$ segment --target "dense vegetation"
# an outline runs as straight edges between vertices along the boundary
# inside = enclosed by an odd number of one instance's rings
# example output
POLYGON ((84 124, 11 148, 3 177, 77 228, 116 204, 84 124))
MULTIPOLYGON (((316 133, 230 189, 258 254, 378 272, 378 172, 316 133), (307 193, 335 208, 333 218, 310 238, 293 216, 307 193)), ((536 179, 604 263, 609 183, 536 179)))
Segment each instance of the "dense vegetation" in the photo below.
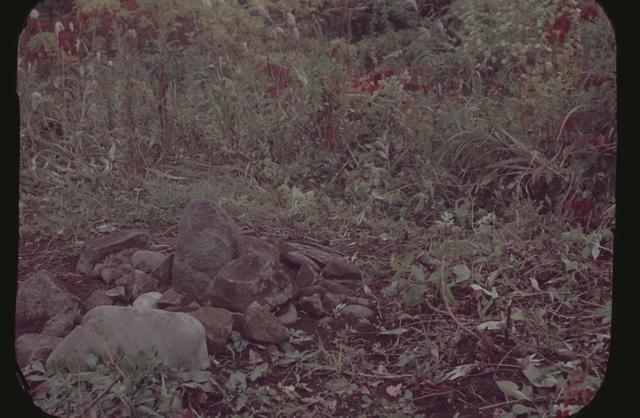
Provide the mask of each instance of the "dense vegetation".
MULTIPOLYGON (((349 403, 364 416, 430 416, 464 414, 564 416, 589 402, 604 376, 608 351, 616 147, 615 38, 603 11, 589 1, 477 0, 79 0, 71 2, 46 1, 31 15, 20 43, 18 69, 21 112, 20 167, 20 272, 24 274, 40 268, 70 269, 79 242, 106 228, 138 225, 171 237, 178 213, 192 197, 209 197, 221 202, 239 221, 266 235, 317 238, 343 249, 366 272, 361 290, 379 299, 381 335, 364 336, 339 329, 324 339, 301 331, 298 347, 266 369, 252 360, 246 344, 237 340, 210 375, 182 378, 174 371, 171 394, 186 398, 183 415, 296 416, 313 405, 334 409, 334 415, 351 415, 349 403), (328 390, 324 383, 346 377, 349 384, 328 390)), ((66 407, 75 386, 87 389, 76 410, 120 407, 133 417, 135 390, 92 401, 107 383, 96 374, 95 381, 59 376, 57 389, 40 400, 51 410, 66 407)), ((150 390, 144 407, 166 417, 171 406, 167 393, 150 390)), ((122 383, 149 385, 148 381, 122 373, 122 383)), ((154 383, 160 365, 140 366, 154 383)), ((37 365, 30 378, 44 379, 37 365)))

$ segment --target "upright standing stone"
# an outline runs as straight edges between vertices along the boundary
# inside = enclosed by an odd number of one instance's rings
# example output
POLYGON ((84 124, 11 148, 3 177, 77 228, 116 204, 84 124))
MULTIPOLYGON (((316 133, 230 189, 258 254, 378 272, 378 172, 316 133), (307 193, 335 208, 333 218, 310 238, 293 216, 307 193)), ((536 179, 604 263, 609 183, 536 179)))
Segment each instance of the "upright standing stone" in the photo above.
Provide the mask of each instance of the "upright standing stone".
POLYGON ((223 266, 239 256, 242 249, 240 229, 223 209, 213 202, 208 200, 194 200, 185 209, 179 222, 175 254, 172 269, 172 284, 175 289, 194 299, 201 301, 208 284, 216 274, 223 266))

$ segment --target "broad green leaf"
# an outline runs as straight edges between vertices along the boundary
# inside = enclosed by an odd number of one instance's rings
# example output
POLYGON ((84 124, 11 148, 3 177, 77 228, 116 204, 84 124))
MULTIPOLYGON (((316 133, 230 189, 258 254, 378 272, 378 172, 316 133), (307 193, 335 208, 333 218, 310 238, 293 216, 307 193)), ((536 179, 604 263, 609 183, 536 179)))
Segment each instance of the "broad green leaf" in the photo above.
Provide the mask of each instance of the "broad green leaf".
POLYGON ((406 297, 406 302, 407 306, 414 306, 422 302, 425 291, 424 287, 420 285, 413 285, 408 289, 406 297))
POLYGON ((529 400, 529 397, 519 389, 517 384, 511 381, 502 380, 496 382, 498 387, 506 396, 517 399, 524 400, 529 400))
POLYGON ((467 280, 470 278, 471 272, 468 267, 464 264, 459 264, 455 266, 454 266, 452 270, 456 276, 456 282, 459 282, 467 280))
POLYGON ((246 374, 241 372, 235 372, 230 375, 228 380, 224 386, 231 391, 236 391, 238 390, 241 391, 247 388, 246 378, 246 374))
POLYGON ((253 382, 259 378, 263 376, 264 372, 268 369, 268 364, 266 363, 261 363, 254 368, 249 375, 249 380, 253 382))
POLYGON ((417 281, 424 283, 425 281, 425 274, 424 270, 419 267, 414 267, 413 272, 414 275, 417 281))

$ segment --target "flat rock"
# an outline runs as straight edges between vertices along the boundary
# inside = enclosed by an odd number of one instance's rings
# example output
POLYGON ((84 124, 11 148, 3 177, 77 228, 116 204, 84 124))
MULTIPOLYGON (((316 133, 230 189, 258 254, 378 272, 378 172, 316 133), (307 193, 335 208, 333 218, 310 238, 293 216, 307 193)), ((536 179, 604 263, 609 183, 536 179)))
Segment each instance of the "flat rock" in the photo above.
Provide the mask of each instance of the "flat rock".
POLYGON ((163 295, 158 292, 148 292, 140 295, 136 298, 132 305, 134 308, 145 309, 157 309, 157 302, 163 295))
POLYGON ((260 343, 271 344, 277 344, 287 342, 290 336, 289 331, 283 324, 279 322, 277 317, 271 313, 269 305, 262 305, 257 302, 253 302, 245 310, 242 320, 242 336, 249 340, 260 343))
POLYGON ((291 251, 286 254, 285 259, 289 262, 297 266, 302 267, 306 265, 311 268, 314 272, 318 272, 321 270, 317 263, 312 260, 312 259, 297 251, 291 251))
POLYGON ((138 250, 132 254, 131 259, 131 263, 134 269, 142 270, 146 273, 151 273, 154 271, 162 264, 166 257, 163 253, 155 251, 145 250, 138 250))
POLYGON ((206 290, 206 295, 212 306, 222 307, 233 311, 242 312, 254 301, 261 301, 273 307, 283 304, 293 298, 295 291, 295 286, 293 282, 277 261, 268 252, 252 252, 232 261, 223 267, 216 275, 206 290))
MULTIPOLYGON (((113 301, 111 297, 107 296, 105 290, 94 290, 85 301, 84 304, 87 310, 91 310, 93 308, 97 306, 108 306, 113 304, 113 301)), ((124 288, 122 288, 123 294, 124 296, 124 288)))
POLYGON ((147 247, 150 237, 147 232, 139 230, 121 230, 102 237, 96 238, 86 242, 83 247, 81 254, 76 266, 76 270, 81 273, 89 274, 96 263, 108 255, 132 247, 147 247))
POLYGON ((206 200, 194 200, 187 205, 183 212, 179 222, 175 253, 172 268, 172 286, 192 299, 203 301, 207 286, 222 267, 239 256, 242 252, 242 235, 240 229, 226 211, 212 201, 206 200))
POLYGON ((332 293, 344 295, 348 295, 349 293, 349 289, 345 286, 342 284, 332 280, 322 280, 321 285, 328 291, 332 293))
POLYGON ((343 279, 349 280, 352 279, 361 279, 361 274, 357 266, 353 263, 345 259, 336 257, 337 258, 333 258, 327 263, 322 271, 323 276, 328 278, 343 279))
POLYGON ((64 337, 73 329, 80 320, 80 312, 76 310, 69 312, 63 313, 56 315, 48 320, 45 324, 41 333, 58 337, 64 337))
POLYGON ((170 288, 162 294, 162 296, 156 303, 159 309, 164 309, 168 307, 175 306, 180 306, 184 304, 186 300, 185 296, 173 288, 170 288))
POLYGON ((78 310, 78 300, 55 281, 53 277, 46 271, 38 271, 24 281, 18 283, 16 303, 16 322, 18 325, 31 324, 38 327, 44 325, 45 322, 56 315, 67 312, 78 310))
POLYGON ((219 353, 224 351, 226 345, 230 338, 233 326, 233 320, 231 312, 225 309, 212 307, 202 307, 190 313, 188 313, 201 322, 204 327, 206 332, 207 346, 210 353, 219 353))
POLYGON ((326 314, 322 301, 321 295, 319 293, 315 293, 310 296, 300 297, 298 303, 299 308, 311 316, 316 318, 320 318, 326 314))
POLYGON ((333 259, 334 259, 338 256, 333 253, 313 245, 295 242, 287 242, 288 248, 294 248, 288 251, 296 251, 306 256, 316 262, 319 266, 323 267, 333 259))
POLYGON ((80 324, 52 351, 45 364, 48 368, 60 361, 84 370, 88 369, 85 359, 90 352, 106 358, 114 357, 120 352, 126 356, 135 357, 139 352, 156 353, 165 364, 172 367, 184 366, 189 370, 201 370, 209 367, 209 362, 206 344, 206 334, 203 326, 196 318, 184 313, 176 313, 155 309, 139 309, 131 307, 111 306, 99 306, 86 313, 80 324))
POLYGON ((44 362, 53 350, 62 340, 62 338, 45 334, 23 334, 16 339, 15 346, 17 362, 21 369, 29 364, 37 360, 44 362))
POLYGON ((366 318, 370 318, 374 316, 374 311, 367 307, 359 305, 348 305, 341 309, 338 314, 342 316, 346 316, 355 319, 366 318))

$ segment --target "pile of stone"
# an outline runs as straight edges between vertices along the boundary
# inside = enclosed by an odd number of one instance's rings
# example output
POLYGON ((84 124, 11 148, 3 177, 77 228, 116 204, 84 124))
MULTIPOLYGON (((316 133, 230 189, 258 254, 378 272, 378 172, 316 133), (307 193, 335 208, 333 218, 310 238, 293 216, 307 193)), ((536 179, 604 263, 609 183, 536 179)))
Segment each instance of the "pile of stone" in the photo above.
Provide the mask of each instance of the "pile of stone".
POLYGON ((46 360, 47 368, 58 361, 84 368, 88 352, 108 357, 121 353, 133 355, 141 351, 157 353, 168 365, 204 370, 209 364, 209 355, 223 351, 234 330, 250 341, 266 344, 278 344, 289 340, 289 327, 297 322, 302 311, 308 318, 342 317, 351 321, 366 322, 375 315, 367 299, 351 296, 346 283, 361 277, 356 265, 325 247, 306 243, 276 241, 245 235, 226 212, 212 201, 196 199, 186 207, 179 221, 175 248, 152 246, 149 233, 138 230, 124 230, 86 242, 75 269, 85 279, 102 280, 104 290, 96 290, 82 302, 70 294, 48 272, 39 272, 19 284, 16 315, 17 326, 38 330, 18 336, 16 350, 21 368, 35 360, 46 360))

